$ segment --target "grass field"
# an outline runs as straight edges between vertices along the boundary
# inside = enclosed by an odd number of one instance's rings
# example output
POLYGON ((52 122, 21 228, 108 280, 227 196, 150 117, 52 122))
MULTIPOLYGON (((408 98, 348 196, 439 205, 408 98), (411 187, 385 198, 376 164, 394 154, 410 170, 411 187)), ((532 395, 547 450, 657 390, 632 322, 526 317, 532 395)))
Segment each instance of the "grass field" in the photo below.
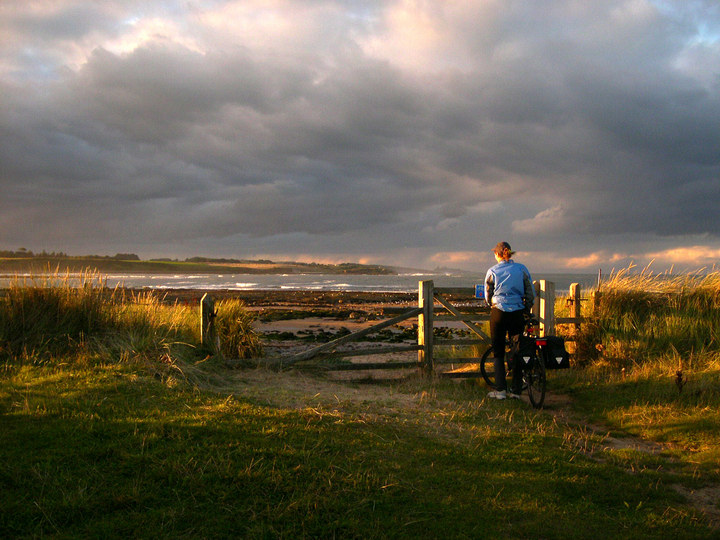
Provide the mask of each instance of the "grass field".
MULTIPOLYGON (((98 293, 95 276, 89 275, 83 288, 69 288, 58 282, 10 290, 0 311, 0 538, 47 537, 448 538, 508 537, 513 538, 708 538, 720 535, 718 441, 717 343, 711 339, 690 359, 680 344, 643 358, 631 346, 606 353, 614 327, 601 318, 583 337, 594 354, 579 368, 551 375, 549 385, 556 395, 546 411, 534 411, 521 401, 489 401, 479 385, 412 378, 391 384, 349 384, 293 372, 275 373, 262 369, 228 370, 197 343, 197 313, 184 306, 165 306, 149 297, 113 298, 98 293), (679 365, 685 379, 681 391, 675 381, 679 365)), ((240 306, 232 305, 226 328, 243 329, 248 341, 232 345, 253 354, 256 344, 240 306)))

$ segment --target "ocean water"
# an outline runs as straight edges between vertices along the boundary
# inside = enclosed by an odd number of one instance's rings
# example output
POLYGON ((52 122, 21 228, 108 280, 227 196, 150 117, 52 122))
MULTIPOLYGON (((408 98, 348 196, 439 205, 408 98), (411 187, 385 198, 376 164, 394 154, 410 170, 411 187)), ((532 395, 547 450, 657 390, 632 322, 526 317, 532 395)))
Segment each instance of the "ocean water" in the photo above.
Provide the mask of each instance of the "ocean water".
MULTIPOLYGON (((484 275, 441 273, 409 273, 396 275, 346 275, 324 274, 136 274, 103 274, 102 277, 108 287, 122 286, 130 288, 222 290, 306 290, 329 291, 383 292, 417 292, 419 281, 433 280, 436 287, 472 287, 483 282, 484 275)), ((590 274, 537 274, 532 277, 536 280, 544 279, 555 283, 556 291, 561 292, 567 291, 572 283, 580 283, 583 288, 593 287, 597 281, 597 276, 590 274)), ((11 277, 0 277, 0 287, 5 287, 11 281, 11 277)))

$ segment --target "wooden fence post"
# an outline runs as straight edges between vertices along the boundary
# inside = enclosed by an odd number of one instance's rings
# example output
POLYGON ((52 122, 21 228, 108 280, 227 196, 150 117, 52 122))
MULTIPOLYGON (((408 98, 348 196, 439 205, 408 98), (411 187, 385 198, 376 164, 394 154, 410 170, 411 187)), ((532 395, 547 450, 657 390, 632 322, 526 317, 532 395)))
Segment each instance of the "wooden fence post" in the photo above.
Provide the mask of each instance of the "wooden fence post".
POLYGON ((418 344, 421 348, 418 351, 418 363, 423 372, 426 377, 430 377, 433 372, 433 330, 434 324, 433 320, 434 314, 434 281, 419 281, 418 303, 418 307, 423 310, 418 316, 418 344))
POLYGON ((534 293, 535 297, 534 298, 534 302, 531 311, 533 317, 539 320, 540 318, 540 284, 538 281, 534 281, 533 284, 534 293))
POLYGON ((201 345, 214 348, 216 347, 216 336, 215 319, 216 315, 214 299, 207 293, 201 298, 201 345))
POLYGON ((541 325, 540 332, 541 336, 547 336, 554 335, 555 331, 555 305, 555 284, 552 282, 544 280, 540 280, 540 327, 541 325))
POLYGON ((578 319, 574 324, 574 333, 577 334, 580 332, 581 304, 581 286, 577 283, 572 283, 569 291, 570 313, 570 317, 578 319))

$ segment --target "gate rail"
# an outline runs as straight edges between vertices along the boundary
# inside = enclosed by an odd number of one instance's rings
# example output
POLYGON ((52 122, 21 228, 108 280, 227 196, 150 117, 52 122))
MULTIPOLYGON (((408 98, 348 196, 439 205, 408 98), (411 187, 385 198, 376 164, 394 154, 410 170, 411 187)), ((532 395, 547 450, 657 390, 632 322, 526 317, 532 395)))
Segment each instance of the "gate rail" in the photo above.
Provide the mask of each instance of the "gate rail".
MULTIPOLYGON (((428 377, 434 375, 438 365, 479 363, 479 357, 438 358, 434 353, 435 346, 458 346, 489 345, 491 337, 476 323, 489 320, 489 311, 485 305, 482 312, 474 305, 475 313, 463 313, 444 296, 454 293, 462 293, 468 296, 474 296, 473 289, 436 289, 432 280, 418 282, 418 307, 410 309, 394 317, 291 356, 260 359, 263 364, 276 369, 286 369, 312 359, 321 360, 418 351, 417 361, 400 361, 329 364, 315 367, 335 371, 416 368, 428 377), (340 350, 340 346, 359 340, 375 332, 416 317, 418 330, 417 345, 389 345, 359 349, 340 350), (453 339, 435 339, 434 334, 435 325, 442 326, 443 321, 460 321, 478 337, 471 339, 465 338, 453 339), (450 313, 435 315, 436 310, 450 313)), ((580 285, 576 283, 571 286, 568 301, 571 317, 555 318, 555 286, 553 282, 541 280, 534 282, 536 297, 532 312, 539 319, 541 336, 554 334, 556 324, 575 324, 577 328, 583 320, 581 313, 580 285)), ((453 371, 445 376, 459 377, 464 376, 478 376, 474 371, 453 371)), ((228 365, 242 364, 238 361, 227 361, 228 365)))

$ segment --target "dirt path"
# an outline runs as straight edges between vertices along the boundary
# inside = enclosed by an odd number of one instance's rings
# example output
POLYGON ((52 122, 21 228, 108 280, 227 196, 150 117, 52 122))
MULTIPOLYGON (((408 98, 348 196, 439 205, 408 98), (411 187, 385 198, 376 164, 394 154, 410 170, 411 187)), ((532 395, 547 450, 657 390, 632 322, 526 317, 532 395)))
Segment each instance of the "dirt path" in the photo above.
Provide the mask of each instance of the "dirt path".
MULTIPOLYGON (((567 427, 566 440, 587 457, 602 462, 607 462, 607 452, 628 450, 661 457, 665 462, 667 471, 683 465, 678 459, 670 455, 668 451, 680 449, 675 444, 663 443, 632 436, 616 437, 611 435, 612 427, 592 422, 572 409, 572 400, 566 395, 558 394, 546 396, 545 412, 553 417, 558 424, 567 427)), ((710 526, 715 529, 720 529, 720 485, 711 485, 694 490, 678 484, 672 484, 671 487, 686 498, 690 505, 706 517, 710 526)), ((627 468, 628 472, 635 473, 635 469, 627 468)))
MULTIPOLYGON (((349 384, 347 379, 358 379, 358 373, 340 375, 335 377, 319 377, 298 371, 276 373, 261 368, 234 374, 223 391, 229 391, 273 406, 303 409, 308 408, 330 411, 361 410, 372 416, 421 415, 427 419, 444 406, 425 384, 418 384, 415 390, 398 390, 395 385, 349 384)), ((313 317, 298 319, 256 322, 256 329, 265 336, 272 333, 287 332, 296 335, 294 339, 265 341, 266 353, 271 356, 289 355, 318 344, 297 339, 298 336, 320 332, 331 334, 344 330, 355 331, 376 323, 376 316, 385 308, 412 303, 412 297, 385 298, 374 296, 353 298, 330 296, 311 297, 304 295, 286 302, 279 309, 311 305, 353 312, 352 317, 313 317)), ((670 455, 669 451, 676 449, 671 445, 630 436, 620 437, 611 435, 613 430, 608 426, 592 422, 573 410, 571 399, 566 395, 548 393, 543 413, 549 416, 562 432, 565 446, 592 459, 604 462, 608 460, 608 453, 630 451, 657 456, 665 462, 667 471, 683 465, 670 455)), ((720 529, 720 486, 714 485, 694 490, 676 484, 671 487, 685 497, 693 507, 705 516, 713 528, 720 529)), ((255 299, 255 307, 276 305, 270 309, 278 309, 277 301, 281 299, 260 297, 255 299)), ((387 357, 366 356, 359 361, 388 361, 387 357)), ((394 360, 407 360, 416 357, 416 353, 410 353, 394 360)), ((452 425, 444 422, 442 428, 434 429, 438 434, 452 425)), ((380 372, 378 378, 388 378, 388 372, 380 372)), ((360 377, 369 380, 368 372, 361 372, 360 377)), ((400 378, 408 376, 406 371, 395 374, 400 378)), ((477 393, 479 398, 484 399, 484 388, 477 393)), ((356 344, 367 348, 368 343, 356 344)), ((522 397, 529 407, 528 398, 522 397)))
MULTIPOLYGON (((451 422, 442 421, 440 426, 434 418, 448 418, 458 408, 458 402, 452 399, 444 400, 441 393, 419 378, 407 385, 383 384, 358 384, 324 378, 294 370, 278 372, 257 368, 234 371, 222 384, 212 384, 213 391, 238 395, 273 407, 312 410, 320 414, 358 414, 367 419, 396 418, 403 417, 427 424, 439 436, 457 435, 465 430, 451 422)), ((567 395, 548 393, 542 413, 551 418, 563 435, 565 447, 599 462, 608 462, 608 452, 633 451, 660 457, 665 463, 664 469, 671 471, 683 463, 667 454, 674 446, 630 436, 624 437, 611 436, 611 427, 592 422, 573 410, 571 400, 567 395)), ((685 497, 690 505, 706 517, 712 528, 720 530, 720 486, 712 485, 694 490, 674 483, 671 488, 685 497)), ((477 393, 480 402, 472 405, 482 407, 486 389, 480 388, 477 393)), ((628 467, 628 473, 635 474, 636 470, 628 467)), ((524 395, 522 400, 531 406, 524 395)))

